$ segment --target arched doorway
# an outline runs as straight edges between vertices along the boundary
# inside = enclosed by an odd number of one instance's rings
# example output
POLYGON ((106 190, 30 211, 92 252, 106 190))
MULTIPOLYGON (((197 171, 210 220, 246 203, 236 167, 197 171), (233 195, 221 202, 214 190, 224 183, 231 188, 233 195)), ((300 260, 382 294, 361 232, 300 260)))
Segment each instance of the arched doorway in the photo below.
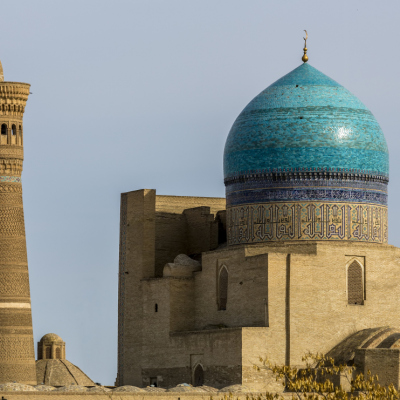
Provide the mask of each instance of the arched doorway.
POLYGON ((204 384, 204 371, 201 365, 199 364, 195 367, 194 374, 193 385, 196 386, 203 386, 204 384))

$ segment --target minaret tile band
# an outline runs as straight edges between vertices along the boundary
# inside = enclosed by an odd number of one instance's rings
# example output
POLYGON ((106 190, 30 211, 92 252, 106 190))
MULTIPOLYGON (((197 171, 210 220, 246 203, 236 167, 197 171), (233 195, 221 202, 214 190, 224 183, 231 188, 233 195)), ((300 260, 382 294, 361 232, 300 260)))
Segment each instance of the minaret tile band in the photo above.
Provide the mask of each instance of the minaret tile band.
POLYGON ((17 176, 0 176, 0 182, 8 182, 21 183, 21 177, 17 176))
POLYGON ((0 228, 0 383, 15 382, 30 384, 37 384, 34 349, 31 308, 25 232, 21 177, 23 161, 23 116, 29 93, 30 84, 3 81, 0 78, 0 228))

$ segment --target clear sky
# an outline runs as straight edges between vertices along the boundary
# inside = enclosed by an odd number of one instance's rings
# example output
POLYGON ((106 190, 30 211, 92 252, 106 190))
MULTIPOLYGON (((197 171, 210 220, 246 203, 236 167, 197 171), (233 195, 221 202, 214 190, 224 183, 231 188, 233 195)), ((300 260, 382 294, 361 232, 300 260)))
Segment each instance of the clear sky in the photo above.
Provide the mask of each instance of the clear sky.
POLYGON ((376 117, 385 134, 390 152, 389 242, 400 247, 400 203, 399 100, 399 32, 400 4, 398 0, 273 1, 265 0, 173 0, 111 1, 93 0, 1 1, 0 54, 6 80, 27 82, 32 85, 24 119, 25 156, 23 178, 24 203, 32 302, 35 343, 46 333, 53 332, 65 339, 67 359, 76 364, 94 380, 106 384, 114 384, 117 366, 117 321, 119 214, 120 193, 143 188, 156 188, 158 194, 208 196, 224 196, 222 157, 225 139, 237 115, 254 96, 277 79, 301 64, 304 29, 309 33, 308 47, 309 63, 340 83, 362 100, 376 117))

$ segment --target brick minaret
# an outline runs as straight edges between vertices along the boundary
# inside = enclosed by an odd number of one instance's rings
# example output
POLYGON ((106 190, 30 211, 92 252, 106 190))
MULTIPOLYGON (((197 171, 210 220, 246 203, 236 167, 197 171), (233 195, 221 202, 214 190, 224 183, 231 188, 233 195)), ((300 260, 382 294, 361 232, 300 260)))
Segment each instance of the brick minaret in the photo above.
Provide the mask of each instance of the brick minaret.
POLYGON ((0 214, 0 383, 17 381, 21 383, 36 384, 36 376, 28 269, 23 207, 21 176, 23 161, 23 116, 29 93, 30 85, 25 83, 5 82, 2 67, 0 62, 0 214))

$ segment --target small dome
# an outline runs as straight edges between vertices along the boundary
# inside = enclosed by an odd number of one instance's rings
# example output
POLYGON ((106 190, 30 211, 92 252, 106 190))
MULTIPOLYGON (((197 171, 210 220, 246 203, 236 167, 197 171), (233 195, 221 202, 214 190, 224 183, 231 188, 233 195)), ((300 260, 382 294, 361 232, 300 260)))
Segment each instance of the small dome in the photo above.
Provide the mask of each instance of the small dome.
POLYGON ((49 386, 63 386, 76 385, 72 388, 76 388, 80 386, 95 386, 95 383, 81 370, 76 366, 67 360, 55 359, 44 359, 36 361, 37 382, 49 386))
POLYGON ((398 348, 400 347, 400 329, 384 326, 385 327, 368 328, 354 333, 339 343, 325 355, 334 359, 337 365, 350 365, 353 363, 356 349, 370 349, 383 348, 387 349, 398 348))
POLYGON ((45 334, 38 343, 37 352, 39 360, 44 359, 65 359, 65 343, 60 336, 53 333, 45 334))
POLYGON ((226 180, 251 173, 281 171, 331 171, 338 172, 353 171, 388 176, 388 149, 382 130, 371 112, 353 95, 346 89, 330 78, 308 64, 304 63, 265 89, 249 103, 234 122, 226 142, 224 156, 224 176, 226 180))
POLYGON ((53 333, 48 333, 42 337, 40 341, 41 343, 46 342, 58 342, 63 341, 61 337, 53 333))

